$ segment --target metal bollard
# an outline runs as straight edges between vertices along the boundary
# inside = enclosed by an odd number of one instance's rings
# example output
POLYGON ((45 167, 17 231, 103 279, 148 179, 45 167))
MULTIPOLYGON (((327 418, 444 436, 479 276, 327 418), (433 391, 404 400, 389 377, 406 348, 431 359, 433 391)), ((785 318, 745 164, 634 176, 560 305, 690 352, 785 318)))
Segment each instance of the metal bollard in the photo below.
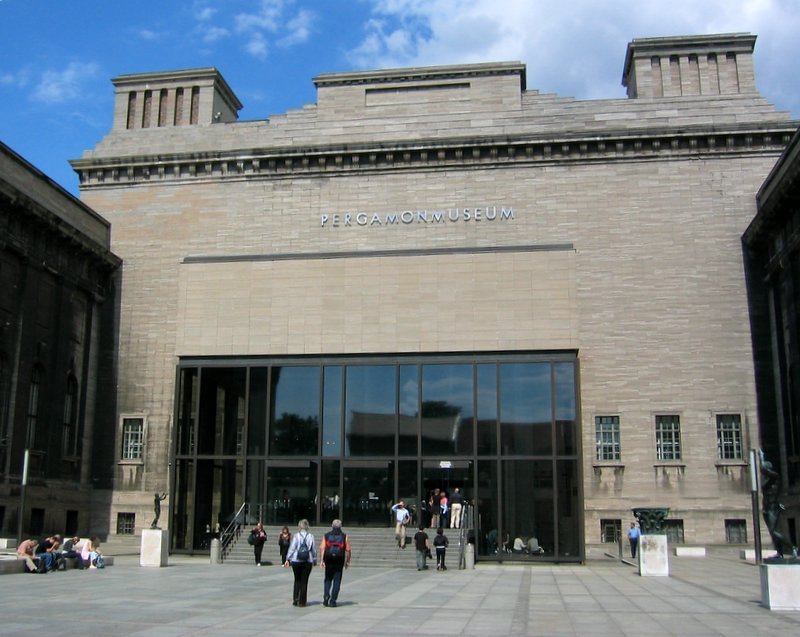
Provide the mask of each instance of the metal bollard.
POLYGON ((468 543, 465 548, 465 569, 474 569, 475 565, 475 545, 471 543, 468 543))
POLYGON ((220 541, 216 538, 211 540, 210 551, 210 564, 221 564, 220 555, 220 541))

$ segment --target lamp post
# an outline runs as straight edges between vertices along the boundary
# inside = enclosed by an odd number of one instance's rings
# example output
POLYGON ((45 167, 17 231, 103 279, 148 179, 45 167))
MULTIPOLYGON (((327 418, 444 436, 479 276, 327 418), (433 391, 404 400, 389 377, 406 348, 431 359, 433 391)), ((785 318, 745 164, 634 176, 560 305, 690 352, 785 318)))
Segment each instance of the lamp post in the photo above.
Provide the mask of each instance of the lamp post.
POLYGON ((758 466, 756 453, 756 449, 750 449, 750 456, 751 497, 752 507, 755 559, 756 564, 762 563, 762 553, 758 499, 758 466))
POLYGON ((25 448, 24 455, 23 468, 20 493, 20 503, 18 516, 17 533, 17 547, 22 541, 23 525, 23 521, 25 506, 25 501, 26 489, 29 465, 29 449, 25 448))

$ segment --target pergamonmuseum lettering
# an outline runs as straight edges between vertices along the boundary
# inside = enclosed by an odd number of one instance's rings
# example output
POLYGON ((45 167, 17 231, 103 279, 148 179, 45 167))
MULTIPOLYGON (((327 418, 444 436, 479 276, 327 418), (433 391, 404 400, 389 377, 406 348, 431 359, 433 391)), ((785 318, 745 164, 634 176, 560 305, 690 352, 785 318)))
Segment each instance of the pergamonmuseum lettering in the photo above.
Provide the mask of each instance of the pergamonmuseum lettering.
POLYGON ((320 216, 320 227, 360 227, 405 225, 416 224, 441 224, 463 222, 476 222, 515 219, 513 207, 491 206, 486 207, 474 207, 454 208, 431 210, 406 210, 399 212, 358 212, 324 213, 320 216))

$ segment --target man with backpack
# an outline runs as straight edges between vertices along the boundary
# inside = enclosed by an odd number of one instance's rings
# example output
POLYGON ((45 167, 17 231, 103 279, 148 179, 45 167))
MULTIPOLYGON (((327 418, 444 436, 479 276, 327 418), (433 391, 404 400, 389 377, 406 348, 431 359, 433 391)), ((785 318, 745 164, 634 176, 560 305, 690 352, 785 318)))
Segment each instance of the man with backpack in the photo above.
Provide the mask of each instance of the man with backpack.
POLYGON ((351 547, 349 538, 342 531, 342 521, 336 518, 332 523, 332 529, 323 536, 320 551, 322 556, 320 566, 325 569, 323 599, 323 605, 327 607, 336 607, 342 579, 343 570, 349 567, 351 556, 351 547))

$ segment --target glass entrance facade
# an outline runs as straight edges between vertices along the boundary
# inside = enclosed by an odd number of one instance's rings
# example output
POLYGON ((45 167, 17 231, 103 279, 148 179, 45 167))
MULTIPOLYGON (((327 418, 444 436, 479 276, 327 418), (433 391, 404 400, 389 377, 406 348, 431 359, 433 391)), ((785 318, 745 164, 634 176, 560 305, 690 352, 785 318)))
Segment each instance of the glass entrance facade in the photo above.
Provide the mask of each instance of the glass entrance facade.
POLYGON ((321 526, 338 517, 348 526, 393 526, 390 506, 401 498, 412 507, 417 521, 430 519, 429 498, 435 489, 448 494, 458 487, 474 510, 476 553, 482 559, 539 559, 567 561, 583 559, 577 359, 575 353, 533 353, 354 357, 182 360, 178 369, 171 529, 173 550, 191 552, 205 546, 208 527, 225 526, 244 502, 260 512, 265 524, 293 526, 301 517, 321 526), (517 538, 527 549, 514 549, 517 538))

